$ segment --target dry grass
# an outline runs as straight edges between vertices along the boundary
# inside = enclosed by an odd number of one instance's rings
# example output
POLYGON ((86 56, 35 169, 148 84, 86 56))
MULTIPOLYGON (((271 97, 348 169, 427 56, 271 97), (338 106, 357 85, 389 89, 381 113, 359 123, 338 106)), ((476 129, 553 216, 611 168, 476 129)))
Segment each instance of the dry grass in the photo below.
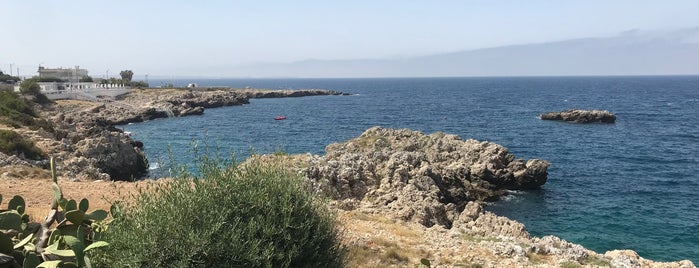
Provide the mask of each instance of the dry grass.
POLYGON ((348 260, 348 267, 410 267, 418 264, 420 259, 432 257, 431 253, 421 247, 426 242, 420 233, 418 225, 413 226, 409 223, 398 222, 381 215, 368 214, 357 211, 341 212, 340 217, 345 233, 345 244, 349 247, 348 260))

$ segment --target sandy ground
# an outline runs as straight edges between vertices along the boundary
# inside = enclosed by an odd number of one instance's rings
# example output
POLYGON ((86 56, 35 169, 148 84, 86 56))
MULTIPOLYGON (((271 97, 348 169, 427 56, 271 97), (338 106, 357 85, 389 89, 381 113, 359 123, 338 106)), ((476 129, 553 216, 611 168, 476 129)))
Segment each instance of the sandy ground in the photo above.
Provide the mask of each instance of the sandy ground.
MULTIPOLYGON (((139 188, 144 189, 152 181, 142 181, 134 183, 130 182, 115 182, 99 181, 79 182, 64 180, 59 180, 58 183, 62 191, 65 198, 79 201, 83 198, 88 198, 90 206, 89 210, 102 209, 108 210, 112 202, 121 200, 126 201, 133 199, 133 195, 138 193, 139 188)), ((30 179, 6 179, 0 180, 0 192, 3 200, 0 207, 6 208, 8 202, 13 196, 18 195, 23 197, 27 205, 26 212, 34 220, 47 214, 50 209, 52 200, 51 179, 42 179, 32 178, 30 179)))

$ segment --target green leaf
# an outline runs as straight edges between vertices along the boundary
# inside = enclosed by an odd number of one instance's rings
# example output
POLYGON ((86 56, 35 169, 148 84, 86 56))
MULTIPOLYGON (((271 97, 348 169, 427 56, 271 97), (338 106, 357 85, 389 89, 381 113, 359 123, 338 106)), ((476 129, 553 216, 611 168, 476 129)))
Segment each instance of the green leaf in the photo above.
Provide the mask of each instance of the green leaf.
POLYGON ((24 199, 20 196, 18 195, 16 195, 9 201, 8 205, 8 209, 11 210, 15 210, 20 214, 24 214, 24 209, 26 206, 24 199))
POLYGON ((92 268, 92 265, 90 260, 86 255, 84 258, 85 263, 85 267, 88 268, 92 268))
POLYGON ((13 249, 19 249, 23 247, 28 243, 30 242, 34 235, 35 234, 31 234, 29 235, 23 239, 18 243, 14 245, 13 249))
POLYGON ((104 247, 109 245, 109 243, 105 241, 96 241, 92 243, 85 248, 84 251, 85 252, 89 251, 89 250, 101 247, 104 247))
POLYGON ((0 214, 0 229, 8 230, 11 229, 17 230, 21 230, 22 220, 22 216, 18 213, 15 211, 6 211, 1 213, 0 214))
POLYGON ((22 268, 34 268, 41 264, 41 259, 33 252, 28 252, 25 256, 25 257, 22 268))
POLYGON ((24 252, 35 252, 36 250, 36 246, 32 243, 27 243, 24 247, 24 252))
POLYGON ((60 234, 63 236, 70 235, 74 236, 79 237, 81 237, 78 235, 79 229, 83 229, 85 228, 80 225, 72 224, 68 225, 64 225, 56 228, 60 230, 60 234))
POLYGON ((105 210, 96 210, 86 215, 86 218, 90 220, 99 221, 101 221, 107 218, 108 214, 105 210))
POLYGON ((54 244, 56 244, 58 240, 59 240, 61 236, 61 231, 58 229, 54 229, 56 230, 52 231, 50 236, 48 242, 49 245, 54 244))
POLYGON ((86 213, 89 207, 89 203, 88 199, 84 198, 80 201, 79 206, 79 210, 80 210, 86 213))
POLYGON ((0 233, 0 253, 4 254, 11 255, 13 250, 13 243, 11 238, 5 234, 1 232, 0 233))
POLYGON ((82 228, 78 228, 76 232, 76 236, 70 235, 64 235, 63 238, 66 243, 74 253, 77 266, 80 267, 84 266, 84 251, 85 247, 84 238, 84 231, 82 231, 82 228))
POLYGON ((68 235, 63 237, 65 242, 70 248, 73 252, 78 266, 82 266, 82 264, 84 260, 84 253, 85 245, 81 239, 77 237, 68 235))
POLYGON ((0 194, 0 205, 2 202, 2 194, 0 194))
POLYGON ((40 264, 35 268, 78 268, 78 266, 74 263, 70 262, 66 262, 59 260, 55 260, 57 261, 46 261, 40 264))
POLYGON ((77 202, 75 200, 71 199, 70 200, 69 199, 65 205, 64 210, 67 211, 77 210, 77 202))
POLYGON ((45 251, 46 253, 56 255, 62 257, 75 257, 75 254, 73 250, 59 250, 58 247, 58 243, 54 243, 46 248, 45 251))
POLYGON ((58 268, 60 264, 63 261, 59 260, 54 260, 56 261, 46 261, 42 263, 41 263, 35 268, 58 268))
POLYGON ((85 212, 75 209, 74 210, 67 211, 65 215, 66 219, 74 224, 81 224, 83 221, 85 217, 85 212))
POLYGON ((59 205, 62 207, 65 205, 61 204, 62 196, 62 192, 59 186, 58 186, 56 182, 52 183, 53 196, 52 209, 57 209, 59 205))
POLYGON ((121 217, 122 213, 121 207, 119 204, 115 203, 110 206, 110 212, 113 218, 115 219, 121 217))

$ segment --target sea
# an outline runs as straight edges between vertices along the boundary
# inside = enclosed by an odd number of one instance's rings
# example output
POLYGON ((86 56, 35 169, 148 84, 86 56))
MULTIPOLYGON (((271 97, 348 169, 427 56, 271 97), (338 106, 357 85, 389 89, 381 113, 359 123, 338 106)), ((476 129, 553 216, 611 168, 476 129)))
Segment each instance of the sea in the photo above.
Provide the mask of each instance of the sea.
POLYGON ((540 158, 551 162, 547 183, 539 190, 513 192, 502 200, 487 204, 490 211, 523 223, 533 236, 554 235, 601 253, 614 249, 633 249, 643 257, 660 261, 688 259, 699 265, 699 76, 613 76, 609 77, 475 77, 453 78, 306 79, 150 79, 151 86, 171 83, 177 86, 195 83, 201 86, 221 86, 278 89, 328 89, 353 94, 349 96, 324 96, 271 99, 251 99, 248 105, 209 109, 201 116, 161 119, 121 126, 136 139, 142 141, 152 168, 150 176, 158 178, 171 160, 177 163, 192 163, 197 152, 213 147, 225 157, 232 155, 243 159, 251 153, 271 153, 275 152, 324 154, 325 145, 356 137, 372 126, 413 129, 426 133, 443 132, 457 135, 463 138, 494 142, 506 147, 518 158, 540 158), (545 112, 566 110, 572 108, 609 110, 618 116, 615 124, 580 124, 539 120, 538 115, 545 112), (280 115, 287 116, 286 120, 273 120, 280 115))

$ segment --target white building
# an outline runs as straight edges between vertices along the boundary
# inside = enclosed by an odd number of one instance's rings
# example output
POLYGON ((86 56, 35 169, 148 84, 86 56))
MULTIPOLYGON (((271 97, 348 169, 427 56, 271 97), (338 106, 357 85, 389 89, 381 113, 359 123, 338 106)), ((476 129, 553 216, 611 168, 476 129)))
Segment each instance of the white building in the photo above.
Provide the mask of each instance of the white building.
POLYGON ((88 77, 88 71, 85 69, 80 69, 79 66, 75 66, 75 68, 46 68, 40 65, 38 71, 40 78, 52 78, 59 79, 70 82, 78 82, 82 79, 88 77))

